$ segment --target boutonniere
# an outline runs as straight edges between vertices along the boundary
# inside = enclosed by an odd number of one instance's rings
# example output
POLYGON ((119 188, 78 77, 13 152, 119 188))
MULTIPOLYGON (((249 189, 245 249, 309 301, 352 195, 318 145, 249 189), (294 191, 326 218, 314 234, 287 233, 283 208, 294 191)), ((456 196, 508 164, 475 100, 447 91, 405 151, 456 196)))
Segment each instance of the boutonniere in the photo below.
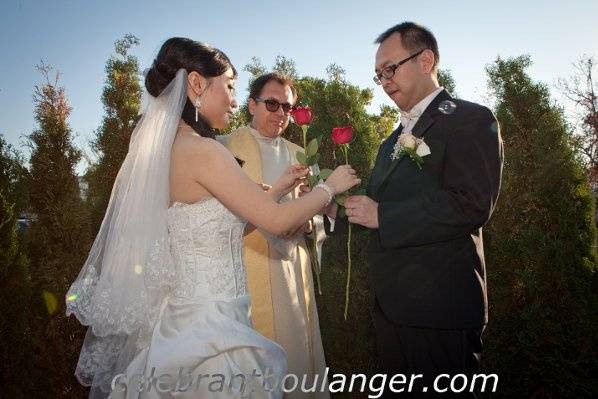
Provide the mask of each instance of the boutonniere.
POLYGON ((425 140, 416 137, 410 133, 402 133, 399 137, 394 147, 391 155, 391 159, 394 160, 398 159, 406 155, 410 157, 413 162, 415 162, 419 169, 421 169, 424 162, 423 158, 431 153, 429 146, 423 141, 425 140))

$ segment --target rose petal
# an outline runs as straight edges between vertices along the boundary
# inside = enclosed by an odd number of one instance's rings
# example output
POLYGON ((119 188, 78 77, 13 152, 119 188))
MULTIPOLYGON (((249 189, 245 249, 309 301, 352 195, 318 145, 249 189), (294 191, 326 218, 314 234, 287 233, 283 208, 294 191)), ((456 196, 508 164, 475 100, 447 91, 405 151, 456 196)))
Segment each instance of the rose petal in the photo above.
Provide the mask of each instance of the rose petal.
POLYGON ((399 136, 399 142, 402 147, 412 149, 416 147, 416 139, 412 134, 408 133, 404 133, 399 136))
POLYGON ((351 126, 346 126, 344 127, 336 127, 332 129, 332 140, 336 145, 349 143, 353 137, 353 130, 351 126))
POLYGON ((426 143, 422 141, 419 145, 416 150, 416 154, 420 156, 421 157, 427 156, 427 155, 431 154, 430 148, 429 147, 426 143))

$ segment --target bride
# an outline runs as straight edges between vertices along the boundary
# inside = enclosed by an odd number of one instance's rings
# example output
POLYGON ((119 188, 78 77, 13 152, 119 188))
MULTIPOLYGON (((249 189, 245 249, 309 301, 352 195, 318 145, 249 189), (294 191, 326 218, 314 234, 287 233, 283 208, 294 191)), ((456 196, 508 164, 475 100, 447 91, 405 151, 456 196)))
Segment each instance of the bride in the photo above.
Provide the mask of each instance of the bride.
POLYGON ((283 349, 251 328, 245 271, 242 261, 242 237, 248 223, 277 235, 304 223, 330 202, 335 194, 343 192, 360 182, 351 166, 340 166, 316 189, 299 199, 279 204, 277 200, 303 181, 308 172, 306 168, 293 165, 267 192, 247 178, 236 159, 214 139, 214 130, 226 127, 237 103, 234 97, 236 70, 224 53, 205 44, 184 38, 171 38, 164 43, 145 78, 145 86, 151 97, 132 135, 128 153, 117 176, 102 225, 80 274, 67 293, 67 315, 74 314, 88 329, 75 373, 81 384, 91 387, 90 398, 164 398, 234 398, 239 397, 282 398, 281 382, 286 372, 286 361, 283 349))

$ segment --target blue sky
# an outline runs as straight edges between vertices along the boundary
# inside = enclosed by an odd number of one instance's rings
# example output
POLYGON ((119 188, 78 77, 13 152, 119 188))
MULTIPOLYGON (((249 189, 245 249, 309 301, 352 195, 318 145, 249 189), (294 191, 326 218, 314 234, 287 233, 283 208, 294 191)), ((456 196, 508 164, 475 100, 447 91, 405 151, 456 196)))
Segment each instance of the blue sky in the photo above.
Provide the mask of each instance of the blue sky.
MULTIPOLYGON (((381 104, 392 104, 372 81, 375 37, 385 29, 401 21, 410 20, 426 25, 434 32, 439 43, 442 68, 450 69, 456 81, 458 94, 463 98, 483 103, 488 102, 484 67, 499 55, 505 57, 530 53, 534 64, 530 71, 534 78, 549 84, 572 73, 571 64, 583 54, 598 56, 598 0, 575 1, 451 1, 407 2, 399 0, 357 1, 211 1, 164 1, 2 0, 0 6, 0 132, 9 142, 26 153, 23 136, 29 134, 35 127, 32 111, 32 88, 42 79, 34 67, 41 59, 61 70, 61 81, 73 110, 70 120, 77 145, 85 149, 103 115, 101 100, 105 62, 113 52, 113 42, 127 33, 135 34, 142 43, 131 52, 138 57, 142 68, 149 66, 162 42, 171 36, 184 36, 207 42, 225 51, 240 71, 255 55, 269 68, 278 54, 294 59, 300 75, 325 76, 326 66, 333 62, 344 68, 349 81, 360 86, 373 88, 375 97, 371 110, 376 112, 381 104)), ((239 102, 245 100, 248 74, 241 70, 237 89, 239 102)))

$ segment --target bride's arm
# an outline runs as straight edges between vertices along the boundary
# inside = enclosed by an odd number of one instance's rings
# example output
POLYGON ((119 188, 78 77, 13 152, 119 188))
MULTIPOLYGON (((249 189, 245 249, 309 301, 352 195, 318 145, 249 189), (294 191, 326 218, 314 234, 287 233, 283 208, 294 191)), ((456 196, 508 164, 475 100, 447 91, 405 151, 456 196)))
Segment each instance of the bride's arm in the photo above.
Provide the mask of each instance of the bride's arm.
MULTIPOLYGON (((271 189, 272 187, 268 185, 266 185, 262 183, 257 183, 258 187, 260 187, 263 191, 268 193, 268 194, 274 201, 278 202, 278 194, 273 192, 271 189)), ((253 232, 256 228, 257 227, 250 223, 247 223, 244 230, 244 236, 246 236, 253 232)))
MULTIPOLYGON (((289 230, 284 232, 280 237, 284 239, 289 239, 297 235, 301 231, 307 233, 311 232, 311 222, 309 219, 306 223, 302 223, 298 226, 293 227, 289 230)), ((275 187, 261 183, 257 183, 259 187, 263 189, 274 201, 279 202, 280 196, 281 198, 281 193, 277 191, 275 187)), ((251 223, 247 223, 244 232, 244 237, 256 230, 256 226, 252 225, 251 223)), ((289 173, 288 169, 284 173, 289 173)), ((298 182, 295 184, 299 184, 302 182, 298 182)))
POLYGON ((179 146, 180 151, 193 172, 196 180, 231 211, 256 226, 276 235, 282 234, 294 226, 301 224, 321 210, 328 199, 328 195, 323 189, 315 190, 299 199, 279 204, 258 186, 241 170, 231 154, 226 148, 214 140, 192 137, 184 145, 179 146))

